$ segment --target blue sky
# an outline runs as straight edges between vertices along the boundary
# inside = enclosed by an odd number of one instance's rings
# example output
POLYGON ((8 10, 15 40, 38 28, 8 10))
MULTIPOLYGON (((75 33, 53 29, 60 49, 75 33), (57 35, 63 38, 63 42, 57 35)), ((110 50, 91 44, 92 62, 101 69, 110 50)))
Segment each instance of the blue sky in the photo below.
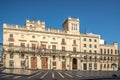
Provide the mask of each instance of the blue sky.
MULTIPOLYGON (((79 18, 80 20, 80 31, 81 33, 85 33, 85 31, 97 34, 100 34, 103 39, 105 39, 108 44, 112 44, 114 42, 112 41, 117 41, 120 45, 120 0, 0 0, 0 42, 2 42, 2 24, 4 23, 13 24, 17 24, 24 25, 26 19, 35 20, 39 20, 44 21, 46 22, 46 26, 47 28, 51 26, 56 29, 62 29, 62 24, 66 18, 70 16, 74 18, 79 18)), ((119 48, 120 50, 120 47, 119 48)))

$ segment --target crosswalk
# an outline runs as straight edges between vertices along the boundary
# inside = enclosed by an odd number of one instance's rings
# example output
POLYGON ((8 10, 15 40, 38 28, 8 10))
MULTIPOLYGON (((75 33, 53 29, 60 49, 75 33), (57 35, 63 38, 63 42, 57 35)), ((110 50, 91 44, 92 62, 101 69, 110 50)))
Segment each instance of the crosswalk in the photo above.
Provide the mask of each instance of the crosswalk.
POLYGON ((43 79, 41 80, 46 80, 46 77, 50 77, 51 79, 55 79, 59 80, 67 78, 75 78, 76 77, 80 79, 82 76, 83 75, 77 74, 75 75, 71 73, 63 71, 41 71, 33 75, 25 77, 24 76, 18 75, 11 75, 7 74, 3 75, 0 76, 0 80, 2 80, 4 78, 11 78, 11 80, 23 80, 22 78, 24 77, 24 80, 33 80, 35 78, 39 79, 39 80, 43 79), (56 79, 59 77, 61 79, 56 79), (50 76, 50 74, 51 74, 51 75, 50 76))

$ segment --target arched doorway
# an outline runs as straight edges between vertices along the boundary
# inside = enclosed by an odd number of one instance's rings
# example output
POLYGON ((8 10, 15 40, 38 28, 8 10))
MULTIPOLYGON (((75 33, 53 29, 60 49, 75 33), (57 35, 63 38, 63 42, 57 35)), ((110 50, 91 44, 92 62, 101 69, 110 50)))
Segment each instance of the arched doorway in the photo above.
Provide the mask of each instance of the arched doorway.
POLYGON ((72 63, 72 69, 77 69, 77 59, 75 58, 73 58, 72 63))

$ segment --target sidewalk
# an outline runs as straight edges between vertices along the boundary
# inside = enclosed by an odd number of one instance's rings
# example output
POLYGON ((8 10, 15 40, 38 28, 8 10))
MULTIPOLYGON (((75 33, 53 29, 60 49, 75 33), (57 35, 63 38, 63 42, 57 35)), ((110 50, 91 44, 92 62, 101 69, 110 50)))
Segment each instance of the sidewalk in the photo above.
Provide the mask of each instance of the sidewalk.
POLYGON ((37 70, 33 70, 21 69, 4 69, 2 72, 2 73, 7 74, 22 75, 25 76, 23 75, 28 76, 34 74, 38 72, 37 70))

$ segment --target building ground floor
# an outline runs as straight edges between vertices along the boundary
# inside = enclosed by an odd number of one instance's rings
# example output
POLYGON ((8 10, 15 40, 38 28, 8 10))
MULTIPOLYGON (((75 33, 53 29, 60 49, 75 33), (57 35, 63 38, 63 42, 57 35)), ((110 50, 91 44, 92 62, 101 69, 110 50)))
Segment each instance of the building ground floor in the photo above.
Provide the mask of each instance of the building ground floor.
POLYGON ((8 53, 6 53, 4 57, 5 57, 4 60, 4 66, 7 68, 19 68, 34 69, 49 69, 64 70, 75 70, 90 71, 99 71, 97 70, 106 71, 111 71, 115 70, 114 71, 118 70, 118 65, 117 67, 118 61, 110 62, 112 61, 100 61, 99 59, 97 60, 89 60, 85 59, 79 55, 73 55, 75 54, 70 55, 66 54, 67 55, 61 54, 57 54, 43 55, 27 54, 13 53, 12 55, 8 53))

